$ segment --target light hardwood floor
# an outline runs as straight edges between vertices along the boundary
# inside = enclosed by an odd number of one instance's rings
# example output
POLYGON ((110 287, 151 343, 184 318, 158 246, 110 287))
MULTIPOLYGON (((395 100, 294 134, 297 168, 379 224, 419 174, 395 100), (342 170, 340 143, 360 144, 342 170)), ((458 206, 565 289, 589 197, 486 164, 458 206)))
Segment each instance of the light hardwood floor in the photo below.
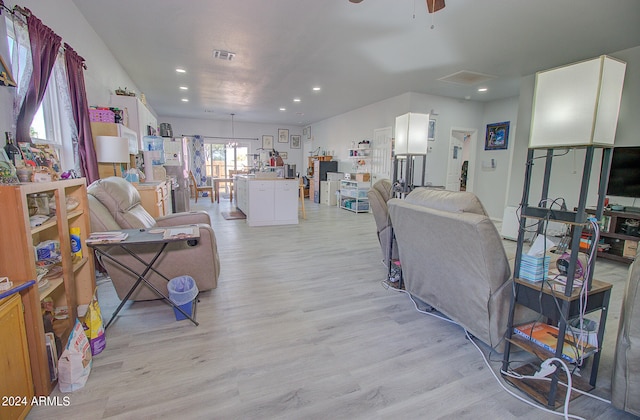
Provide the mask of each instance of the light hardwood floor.
MULTIPOLYGON (((228 200, 214 205, 203 199, 194 208, 208 211, 212 216, 222 266, 218 289, 202 294, 197 309, 198 328, 188 321, 176 322, 171 308, 160 301, 128 304, 107 333, 107 349, 94 359, 92 373, 85 387, 69 395, 69 407, 34 407, 29 419, 171 418, 236 419, 537 419, 558 418, 525 405, 501 389, 460 327, 417 312, 406 294, 384 289, 380 283, 385 277, 372 214, 356 214, 337 208, 306 202, 307 219, 294 226, 248 228, 244 220, 225 221, 219 213, 231 209, 228 200)), ((612 357, 627 266, 598 260, 596 277, 615 284, 596 394, 609 399, 612 357)), ((570 412, 591 419, 634 418, 604 403, 582 396, 572 403, 570 412)), ((118 301, 108 281, 101 281, 99 294, 104 316, 108 319, 118 301)), ((500 370, 500 357, 481 345, 495 372, 500 370)), ((512 252, 516 244, 505 241, 506 246, 512 252)))

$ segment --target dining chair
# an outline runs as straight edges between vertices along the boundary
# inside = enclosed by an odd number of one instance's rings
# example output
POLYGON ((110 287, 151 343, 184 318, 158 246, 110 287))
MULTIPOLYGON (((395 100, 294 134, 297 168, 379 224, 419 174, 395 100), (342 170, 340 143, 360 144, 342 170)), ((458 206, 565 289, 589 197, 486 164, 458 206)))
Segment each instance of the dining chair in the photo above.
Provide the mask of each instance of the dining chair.
POLYGON ((214 202, 214 198, 213 187, 211 186, 198 186, 194 175, 193 172, 189 171, 189 176, 192 184, 195 191, 195 201, 197 204, 198 197, 200 192, 207 192, 210 198, 212 203, 214 202))

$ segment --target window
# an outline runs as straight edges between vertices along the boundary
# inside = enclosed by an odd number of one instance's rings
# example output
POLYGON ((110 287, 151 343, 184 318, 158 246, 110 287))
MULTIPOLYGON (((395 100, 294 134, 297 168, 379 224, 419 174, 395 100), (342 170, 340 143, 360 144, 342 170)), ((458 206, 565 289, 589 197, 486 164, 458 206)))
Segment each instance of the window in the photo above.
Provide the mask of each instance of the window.
MULTIPOLYGON (((30 135, 33 143, 47 144, 52 145, 59 157, 62 171, 75 168, 72 138, 74 138, 75 124, 71 115, 63 105, 65 100, 64 95, 68 95, 68 89, 66 85, 66 72, 62 50, 58 55, 41 104, 33 119, 30 129, 30 135)), ((15 28, 11 16, 6 16, 7 36, 12 69, 20 90, 22 78, 27 77, 26 73, 30 74, 30 59, 26 41, 18 42, 17 38, 21 36, 20 31, 15 28)))

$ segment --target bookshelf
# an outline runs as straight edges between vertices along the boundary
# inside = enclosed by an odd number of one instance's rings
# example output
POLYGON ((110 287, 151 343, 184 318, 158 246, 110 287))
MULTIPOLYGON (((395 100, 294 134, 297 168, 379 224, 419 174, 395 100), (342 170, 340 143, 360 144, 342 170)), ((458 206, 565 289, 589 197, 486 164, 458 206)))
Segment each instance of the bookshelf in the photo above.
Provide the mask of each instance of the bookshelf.
MULTIPOLYGON (((524 365, 513 368, 511 357, 512 346, 516 346, 536 356, 542 361, 552 357, 563 358, 565 338, 570 330, 569 323, 583 314, 600 312, 597 334, 598 350, 602 349, 604 332, 612 285, 592 278, 595 261, 594 257, 590 263, 588 274, 582 281, 588 295, 588 304, 581 309, 580 288, 574 286, 578 279, 575 274, 578 261, 578 251, 570 254, 565 288, 560 289, 550 281, 531 282, 518 277, 522 263, 526 230, 524 227, 532 222, 526 219, 544 220, 563 223, 571 225, 571 242, 576 250, 588 225, 588 217, 593 214, 599 221, 603 216, 604 199, 612 152, 611 148, 603 147, 602 175, 599 184, 597 209, 587 211, 586 206, 590 175, 594 159, 595 146, 586 146, 585 158, 578 205, 574 211, 529 205, 533 165, 537 159, 544 158, 544 178, 539 203, 549 202, 548 197, 551 170, 554 156, 561 154, 560 150, 546 148, 546 155, 535 156, 536 149, 530 148, 527 157, 527 166, 521 204, 522 207, 514 267, 514 294, 512 298, 507 330, 505 334, 505 349, 503 359, 503 370, 523 374, 537 371, 535 365, 524 365), (538 321, 556 327, 558 332, 554 349, 544 348, 514 333, 514 314, 519 306, 530 309, 541 314, 538 321)), ((505 379, 538 401, 551 407, 559 407, 564 399, 565 390, 557 385, 563 375, 553 374, 549 382, 543 386, 537 385, 528 380, 516 379, 504 374, 505 379)), ((587 391, 594 388, 596 383, 601 351, 596 351, 590 356, 592 360, 589 382, 582 381, 583 385, 578 388, 587 391)), ((543 226, 540 224, 538 231, 543 233, 543 226)), ((571 375, 577 384, 581 381, 571 375)))
POLYGON ((85 240, 90 231, 89 212, 85 178, 49 182, 0 185, 0 227, 5 239, 0 242, 0 266, 4 268, 3 274, 16 284, 38 279, 37 267, 42 260, 38 261, 35 249, 41 242, 50 241, 59 243, 60 260, 49 266, 47 274, 41 282, 22 293, 22 299, 30 364, 35 395, 41 396, 50 394, 56 384, 55 376, 50 373, 45 334, 46 328, 42 310, 50 306, 54 309, 52 316, 47 314, 47 320, 60 343, 64 346, 76 319, 78 305, 90 303, 95 287, 95 277, 93 253, 85 245, 85 240), (48 220, 36 226, 31 225, 30 218, 34 202, 40 199, 38 211, 46 209, 48 220), (80 236, 82 255, 72 253, 71 229, 80 231, 80 236), (66 308, 68 316, 55 310, 66 308))
MULTIPOLYGON (((630 264, 634 261, 640 236, 638 227, 640 224, 640 213, 635 213, 623 211, 616 211, 605 209, 600 220, 600 242, 597 255, 599 258, 609 259, 630 264)), ((589 209, 586 211, 595 213, 596 209, 589 209)))

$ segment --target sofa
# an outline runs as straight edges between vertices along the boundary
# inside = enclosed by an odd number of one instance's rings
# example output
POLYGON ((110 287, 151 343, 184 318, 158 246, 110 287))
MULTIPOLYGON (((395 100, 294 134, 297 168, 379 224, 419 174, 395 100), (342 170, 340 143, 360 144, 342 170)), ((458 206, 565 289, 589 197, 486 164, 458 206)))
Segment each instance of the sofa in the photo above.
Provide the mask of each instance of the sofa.
MULTIPOLYGON (((389 212, 398 248, 406 290, 412 295, 463 326, 468 332, 499 352, 503 351, 503 337, 506 331, 512 293, 511 266, 504 249, 500 235, 478 198, 471 192, 455 192, 422 187, 414 190, 402 200, 395 198, 388 201, 389 212)), ((531 314, 525 312, 516 316, 519 323, 531 314)))
MULTIPOLYGON (((372 213, 373 213, 377 231, 377 236, 380 244, 383 257, 385 261, 389 258, 389 251, 390 239, 392 232, 387 203, 392 196, 392 182, 388 179, 381 179, 372 185, 371 189, 367 193, 372 213)), ((394 240, 392 248, 392 259, 398 259, 398 254, 397 245, 394 240)))
POLYGON ((623 298, 619 323, 612 375, 612 403, 615 407, 640 417, 640 286, 640 254, 638 254, 629 269, 629 273, 623 298))
MULTIPOLYGON (((216 288, 220 270, 220 265, 215 234, 212 228, 209 215, 205 212, 190 212, 178 213, 155 219, 142 207, 139 194, 135 187, 123 178, 111 177, 95 181, 87 188, 92 232, 118 230, 123 229, 156 228, 196 224, 199 229, 199 239, 191 241, 182 241, 170 243, 153 267, 170 279, 178 276, 187 275, 194 279, 199 291, 206 291, 216 288)), ((111 278, 118 297, 123 299, 135 280, 135 276, 108 258, 101 258, 100 262, 111 278)), ((111 247, 107 253, 130 267, 136 267, 138 273, 142 271, 143 265, 119 247, 111 247)), ((148 287, 138 287, 129 300, 154 300, 160 297, 148 287)), ((158 248, 152 245, 136 246, 136 252, 144 261, 150 261, 158 248)), ((152 272, 147 279, 163 293, 167 294, 167 280, 152 272)))

